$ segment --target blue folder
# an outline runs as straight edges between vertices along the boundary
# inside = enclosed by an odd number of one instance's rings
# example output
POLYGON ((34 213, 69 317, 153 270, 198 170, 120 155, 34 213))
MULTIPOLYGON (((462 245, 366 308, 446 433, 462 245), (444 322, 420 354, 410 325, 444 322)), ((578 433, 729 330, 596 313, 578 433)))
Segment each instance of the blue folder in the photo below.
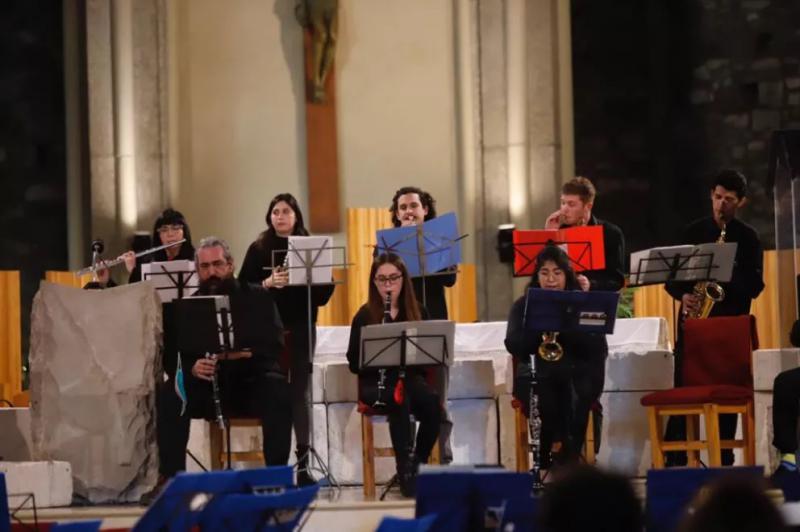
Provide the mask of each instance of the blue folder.
POLYGON ((526 329, 538 331, 558 331, 563 332, 572 331, 593 332, 609 334, 613 333, 619 296, 618 292, 566 290, 549 290, 538 288, 530 288, 527 293, 524 322, 526 329))
POLYGON ((461 262, 461 247, 456 215, 452 212, 436 217, 417 226, 401 227, 376 231, 376 247, 378 253, 390 252, 399 255, 406 265, 412 278, 432 274, 455 266, 461 262))

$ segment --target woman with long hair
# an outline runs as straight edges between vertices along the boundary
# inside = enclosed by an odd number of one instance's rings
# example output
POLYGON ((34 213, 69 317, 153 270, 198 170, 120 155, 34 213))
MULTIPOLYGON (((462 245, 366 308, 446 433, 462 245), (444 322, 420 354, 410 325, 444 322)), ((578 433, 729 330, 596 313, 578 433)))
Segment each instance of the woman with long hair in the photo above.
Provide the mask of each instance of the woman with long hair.
POLYGON ((403 385, 405 400, 401 405, 395 402, 394 393, 398 378, 397 370, 386 371, 383 390, 379 391, 377 370, 360 370, 359 363, 362 327, 369 325, 426 319, 428 314, 418 305, 406 266, 397 254, 385 253, 377 256, 370 269, 368 301, 357 311, 352 321, 347 355, 350 371, 359 375, 359 400, 368 405, 373 405, 381 392, 381 400, 386 403, 392 445, 394 449, 398 476, 402 493, 406 496, 413 496, 418 465, 427 462, 438 436, 442 412, 438 395, 430 388, 425 378, 424 370, 417 368, 407 369, 403 385), (413 414, 419 425, 415 445, 408 438, 409 414, 413 414))
POLYGON ((290 272, 282 266, 287 253, 289 236, 309 236, 297 201, 291 193, 282 193, 274 197, 269 204, 265 218, 267 229, 249 246, 238 277, 240 282, 259 284, 272 293, 285 329, 291 334, 287 341, 290 351, 290 378, 292 401, 292 419, 297 445, 296 452, 298 468, 297 483, 302 486, 315 483, 309 471, 311 388, 312 362, 313 353, 309 353, 309 344, 313 348, 316 338, 316 322, 319 308, 328 302, 334 290, 334 285, 317 285, 311 287, 311 343, 308 337, 309 312, 306 286, 287 286, 290 272))
POLYGON ((171 208, 167 208, 159 215, 154 224, 152 235, 152 247, 173 243, 185 239, 185 242, 158 251, 150 255, 136 259, 133 250, 122 255, 126 268, 130 274, 129 283, 141 281, 141 264, 152 262, 164 262, 174 260, 189 260, 194 261, 195 250, 192 243, 191 233, 186 219, 182 213, 171 208))
MULTIPOLYGON (((558 361, 548 361, 540 357, 536 361, 539 413, 542 421, 541 438, 541 467, 546 468, 553 461, 563 463, 576 462, 582 451, 590 407, 602 392, 605 374, 605 361, 608 351, 605 333, 564 332, 559 333, 556 340, 562 346, 563 356, 558 361)), ((505 346, 514 358, 516 373, 513 395, 521 403, 525 416, 529 415, 531 369, 530 356, 537 353, 547 331, 526 329, 525 324, 526 296, 521 296, 512 306, 508 322, 505 346)), ((529 287, 550 290, 580 290, 580 284, 565 252, 557 246, 548 245, 538 254, 529 287)))

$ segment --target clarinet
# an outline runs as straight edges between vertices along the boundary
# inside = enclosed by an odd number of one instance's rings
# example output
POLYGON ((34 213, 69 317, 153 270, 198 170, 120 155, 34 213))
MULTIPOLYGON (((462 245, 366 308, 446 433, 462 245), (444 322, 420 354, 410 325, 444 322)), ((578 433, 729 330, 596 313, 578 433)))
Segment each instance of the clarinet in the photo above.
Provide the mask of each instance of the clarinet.
MULTIPOLYGON (((215 365, 215 369, 212 378, 212 390, 215 413, 216 420, 221 430, 225 430, 226 427, 222 409, 217 373, 218 365, 215 365)), ((206 352, 206 358, 211 358, 210 354, 206 352)))
MULTIPOLYGON (((378 369, 379 375, 377 394, 377 398, 371 407, 378 408, 387 407, 386 403, 382 399, 383 391, 385 390, 386 372, 385 368, 378 369)), ((384 302, 384 311, 382 323, 386 323, 391 321, 391 292, 389 291, 386 295, 384 302)))
POLYGON ((533 483, 532 487, 534 493, 540 493, 544 487, 541 476, 541 430, 542 424, 539 410, 538 381, 536 371, 536 361, 537 353, 530 354, 531 370, 531 383, 529 401, 529 414, 528 419, 530 436, 531 440, 529 445, 532 453, 532 467, 531 471, 533 478, 533 483))

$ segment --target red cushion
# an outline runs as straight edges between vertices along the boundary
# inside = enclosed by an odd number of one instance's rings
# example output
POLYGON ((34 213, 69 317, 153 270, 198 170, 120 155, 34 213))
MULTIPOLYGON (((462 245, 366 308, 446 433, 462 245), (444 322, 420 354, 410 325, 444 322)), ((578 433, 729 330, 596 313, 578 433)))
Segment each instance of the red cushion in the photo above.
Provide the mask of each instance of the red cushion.
POLYGON ((701 319, 687 319, 684 323, 683 335, 684 339, 682 376, 684 386, 717 385, 734 385, 752 388, 752 377, 751 364, 752 350, 756 348, 758 343, 754 316, 746 315, 701 319))
POLYGON ((753 392, 751 388, 729 385, 707 385, 703 386, 688 386, 650 393, 641 398, 640 403, 644 406, 658 406, 712 403, 727 405, 746 403, 753 400, 753 392))
POLYGON ((511 403, 512 408, 514 409, 518 409, 522 408, 522 402, 515 398, 512 398, 511 403))

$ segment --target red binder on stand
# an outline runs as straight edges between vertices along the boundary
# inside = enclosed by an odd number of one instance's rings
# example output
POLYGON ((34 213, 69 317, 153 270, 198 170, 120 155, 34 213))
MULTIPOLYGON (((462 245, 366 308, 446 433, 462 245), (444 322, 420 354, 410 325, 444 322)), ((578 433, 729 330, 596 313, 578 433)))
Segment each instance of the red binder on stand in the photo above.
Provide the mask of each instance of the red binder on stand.
POLYGON ((518 230, 513 232, 514 264, 514 277, 524 277, 532 275, 536 267, 535 260, 540 251, 548 244, 556 245, 565 250, 573 267, 576 272, 605 269, 603 226, 599 225, 573 227, 555 230, 518 230))

